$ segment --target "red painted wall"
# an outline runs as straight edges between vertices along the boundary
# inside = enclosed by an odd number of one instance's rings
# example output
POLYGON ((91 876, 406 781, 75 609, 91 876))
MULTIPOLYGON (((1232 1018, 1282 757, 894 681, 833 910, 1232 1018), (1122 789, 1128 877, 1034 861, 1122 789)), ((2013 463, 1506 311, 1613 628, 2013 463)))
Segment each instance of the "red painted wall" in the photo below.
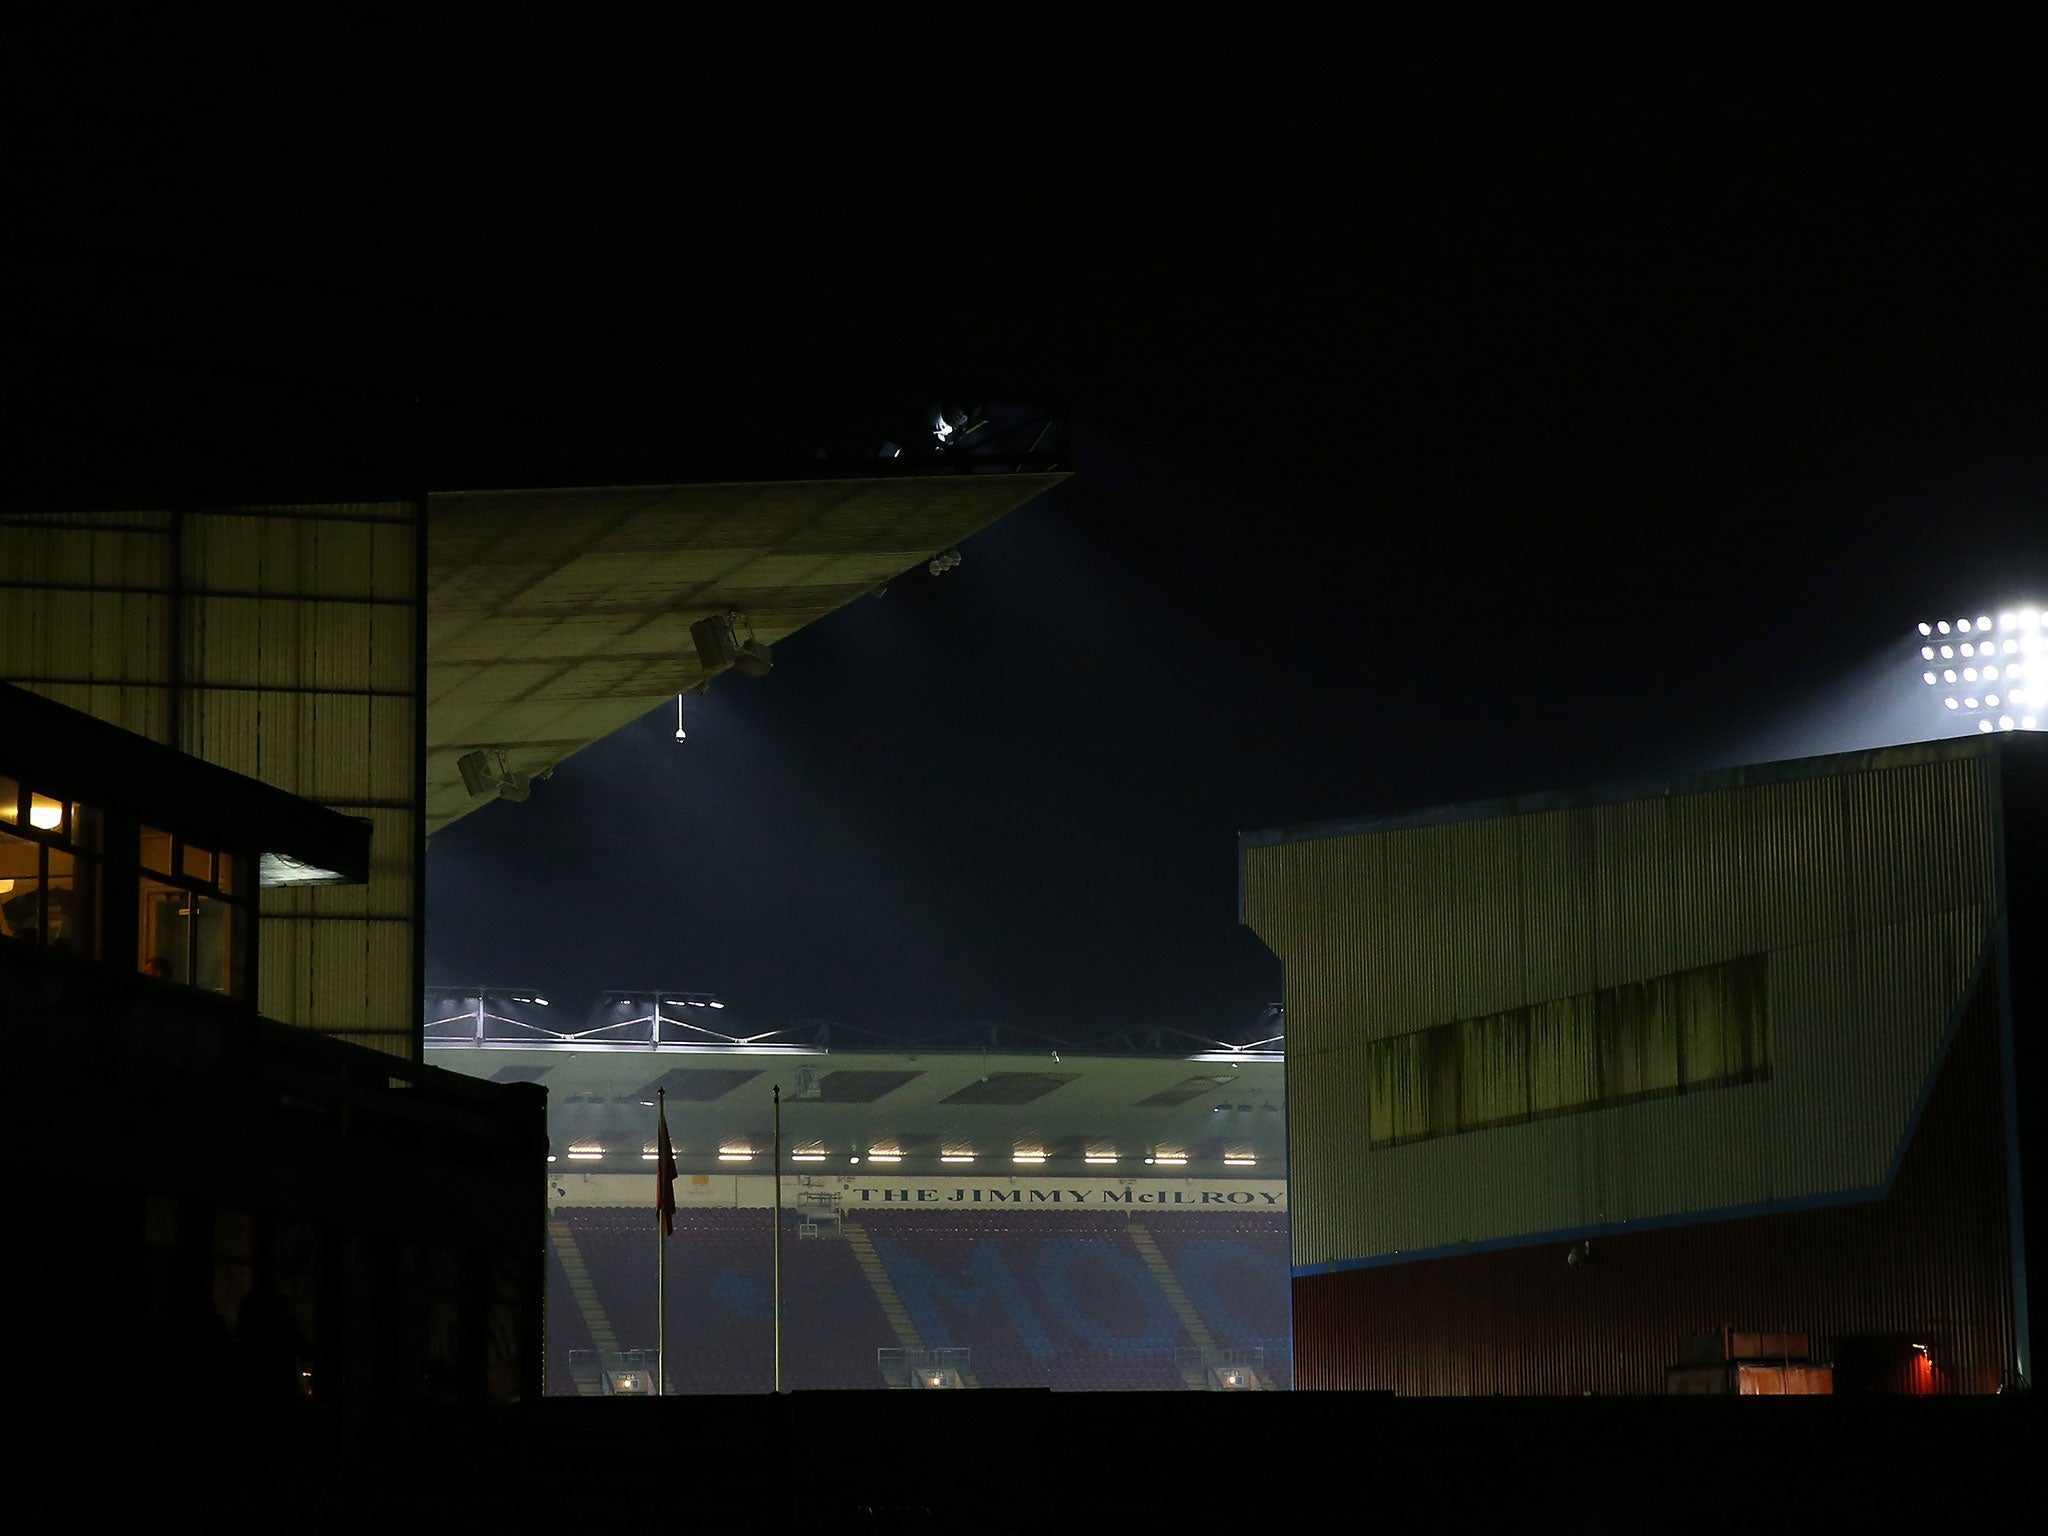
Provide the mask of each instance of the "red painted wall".
POLYGON ((1807 1332, 1816 1357, 1835 1360, 1837 1392, 1985 1393, 1995 1391, 2015 1352, 1995 976, 1988 965, 1943 1064, 1891 1192, 1883 1201, 1592 1239, 1589 1262, 1570 1267, 1564 1242, 1298 1278, 1293 1281, 1296 1380, 1301 1389, 1389 1389, 1406 1394, 1663 1393, 1665 1367, 1677 1363, 1680 1334, 1721 1327, 1807 1332))

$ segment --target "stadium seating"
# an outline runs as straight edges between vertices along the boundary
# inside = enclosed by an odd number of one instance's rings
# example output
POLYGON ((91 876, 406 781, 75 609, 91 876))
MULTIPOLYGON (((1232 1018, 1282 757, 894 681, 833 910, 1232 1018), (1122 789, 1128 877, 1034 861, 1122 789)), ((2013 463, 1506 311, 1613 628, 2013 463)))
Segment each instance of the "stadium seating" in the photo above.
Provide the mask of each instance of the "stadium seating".
MULTIPOLYGON (((665 1245, 668 1375, 677 1391, 697 1393, 759 1393, 772 1389, 774 1344, 772 1309, 773 1261, 768 1212, 761 1210, 683 1211, 665 1245)), ((799 1239, 788 1216, 782 1246, 784 1387, 788 1390, 879 1387, 876 1351, 896 1341, 857 1264, 843 1242, 799 1239)), ((622 1349, 653 1349, 657 1338, 654 1298, 655 1239, 652 1214, 643 1208, 558 1208, 575 1235, 601 1306, 622 1349)), ((551 1334, 550 1360, 557 1351, 551 1334)))
MULTIPOLYGON (((1077 1390, 1182 1390, 1188 1385, 1175 1357, 1195 1342, 1130 1233, 1131 1218, 1120 1211, 945 1212, 865 1209, 849 1215, 865 1230, 900 1305, 927 1348, 967 1347, 975 1386, 1077 1390)), ((772 1250, 765 1210, 682 1210, 666 1247, 668 1375, 678 1392, 765 1393, 773 1381, 772 1250)), ((1288 1336, 1288 1259, 1285 1215, 1146 1214, 1142 1221, 1216 1345, 1266 1350, 1269 1383, 1284 1386, 1288 1336)), ((786 1390, 874 1388, 883 1384, 876 1353, 901 1344, 846 1238, 799 1239, 793 1215, 785 1217, 783 1263, 783 1383, 786 1390)), ((562 1206, 554 1212, 573 1232, 603 1311, 622 1349, 654 1347, 654 1241, 651 1212, 644 1210, 562 1206)), ((550 1262, 549 1391, 574 1392, 564 1361, 569 1348, 589 1348, 589 1337, 558 1262, 550 1262)))
POLYGON ((1291 1262, 1286 1216, 1278 1214, 1217 1216, 1167 1212, 1145 1218, 1145 1225, 1219 1348, 1263 1350, 1268 1385, 1284 1387, 1290 1384, 1291 1322, 1287 1279, 1291 1262))

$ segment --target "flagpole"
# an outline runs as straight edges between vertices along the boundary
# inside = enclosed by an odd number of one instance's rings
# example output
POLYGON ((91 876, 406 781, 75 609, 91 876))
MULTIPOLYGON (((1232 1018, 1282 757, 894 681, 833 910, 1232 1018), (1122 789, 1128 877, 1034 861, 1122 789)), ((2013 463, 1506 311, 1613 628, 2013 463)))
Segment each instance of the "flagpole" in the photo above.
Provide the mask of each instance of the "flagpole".
POLYGON ((779 1395, 782 1390, 782 1298, 780 1241, 782 1205, 780 1173, 780 1092, 778 1083, 773 1090, 774 1114, 773 1150, 774 1170, 774 1246, 773 1281, 774 1353, 774 1391, 779 1395))
POLYGON ((665 1120, 665 1086, 658 1089, 657 1175, 658 1189, 656 1234, 657 1250, 657 1366, 653 1395, 665 1395, 666 1385, 665 1358, 665 1318, 666 1308, 665 1267, 666 1229, 669 1217, 665 1199, 667 1170, 666 1160, 670 1155, 665 1120))

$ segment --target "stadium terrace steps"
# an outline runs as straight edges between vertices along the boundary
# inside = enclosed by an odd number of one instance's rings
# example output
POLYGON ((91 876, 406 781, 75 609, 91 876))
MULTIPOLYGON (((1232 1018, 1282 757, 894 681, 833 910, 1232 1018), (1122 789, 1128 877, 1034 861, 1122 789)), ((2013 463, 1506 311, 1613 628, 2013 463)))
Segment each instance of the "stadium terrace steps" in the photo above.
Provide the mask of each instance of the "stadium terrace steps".
POLYGON ((857 1222, 844 1220, 841 1227, 842 1233, 901 1347, 911 1351, 922 1351, 924 1345, 865 1229, 857 1222))
MULTIPOLYGON (((1163 1292, 1185 1330, 1206 1359, 1214 1350, 1216 1342, 1168 1265, 1148 1230, 1141 1223, 1131 1222, 1127 1228, 1128 1235, 1163 1292)), ((1181 1367, 1183 1378, 1189 1388, 1199 1390, 1206 1386, 1206 1370, 1200 1364, 1181 1367)))
POLYGON ((551 1237, 547 1247, 544 1356, 545 1379, 544 1390, 548 1396, 589 1396, 602 1395, 596 1363, 596 1346, 577 1302, 558 1247, 551 1237))
POLYGON ((601 1352, 614 1352, 619 1347, 613 1330, 605 1314, 574 1233, 566 1222, 558 1218, 549 1223, 549 1235, 594 1347, 601 1352))

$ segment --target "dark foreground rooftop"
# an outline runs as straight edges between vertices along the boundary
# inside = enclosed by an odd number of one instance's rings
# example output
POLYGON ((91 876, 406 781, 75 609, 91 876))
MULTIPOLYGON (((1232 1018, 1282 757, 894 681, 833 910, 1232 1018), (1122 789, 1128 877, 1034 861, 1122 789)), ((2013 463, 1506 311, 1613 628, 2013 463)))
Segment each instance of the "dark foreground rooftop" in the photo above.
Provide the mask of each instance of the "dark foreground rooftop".
POLYGON ((117 1400, 38 1416, 11 1507, 96 1530, 109 1518, 204 1514, 217 1529, 257 1520, 292 1527, 553 1531, 618 1530, 1042 1532, 1051 1529, 1163 1532, 1298 1527, 1586 1532, 1747 1528, 1862 1530, 2032 1525, 2039 1515, 2027 1474, 2044 1426, 2031 1395, 1970 1399, 1407 1399, 1331 1393, 1145 1395, 885 1392, 793 1394, 778 1398, 555 1399, 484 1415, 419 1416, 351 1424, 286 1412, 144 1410, 117 1400))

